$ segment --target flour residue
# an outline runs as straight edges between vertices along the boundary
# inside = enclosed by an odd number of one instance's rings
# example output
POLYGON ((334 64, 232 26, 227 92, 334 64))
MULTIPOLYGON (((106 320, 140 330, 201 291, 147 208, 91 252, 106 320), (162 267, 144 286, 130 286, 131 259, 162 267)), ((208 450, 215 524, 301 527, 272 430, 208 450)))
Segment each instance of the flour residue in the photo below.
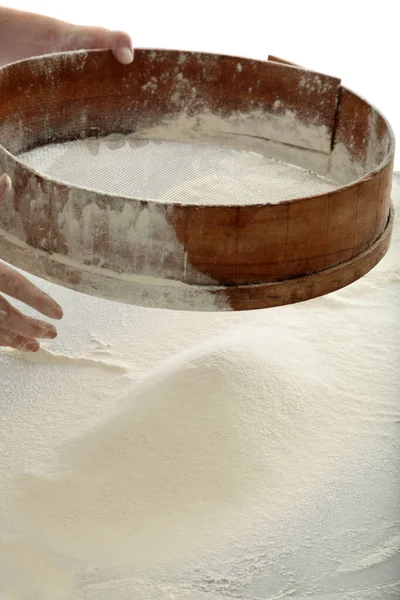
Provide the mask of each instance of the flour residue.
MULTIPOLYGON (((62 144, 55 144, 36 149, 20 156, 20 160, 49 176, 72 185, 88 188, 104 193, 167 203, 230 205, 273 204, 293 199, 326 193, 339 186, 334 181, 298 166, 253 152, 225 148, 207 144, 195 144, 169 140, 137 139, 127 135, 114 135, 99 139, 85 141, 79 140, 62 144)), ((83 228, 82 233, 86 239, 90 239, 90 232, 83 228)), ((121 214, 121 223, 128 221, 130 216, 121 214)), ((84 223, 86 218, 84 209, 82 217, 84 223)))
POLYGON ((338 572, 345 573, 363 571, 377 566, 396 557, 396 556, 400 554, 400 534, 394 536, 382 543, 380 547, 371 552, 372 553, 355 561, 353 556, 353 562, 349 564, 344 563, 339 567, 338 572))

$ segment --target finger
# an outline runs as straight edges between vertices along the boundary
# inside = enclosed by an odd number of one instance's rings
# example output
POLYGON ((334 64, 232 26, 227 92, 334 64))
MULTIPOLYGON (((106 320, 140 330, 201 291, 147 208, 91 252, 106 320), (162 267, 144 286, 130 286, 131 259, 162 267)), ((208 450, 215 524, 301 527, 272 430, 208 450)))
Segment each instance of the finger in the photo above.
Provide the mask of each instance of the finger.
POLYGON ((56 319, 61 319, 63 315, 61 307, 52 299, 33 284, 21 274, 15 271, 3 263, 0 263, 0 291, 30 306, 48 317, 56 319))
POLYGON ((11 181, 8 175, 5 174, 0 177, 0 202, 5 199, 10 191, 11 191, 12 185, 11 181))
POLYGON ((128 34, 120 31, 114 31, 109 34, 109 48, 112 52, 116 59, 122 64, 129 64, 133 61, 134 55, 132 40, 128 34))
POLYGON ((9 347, 20 350, 30 352, 36 352, 40 349, 40 344, 36 340, 17 335, 14 335, 0 328, 0 347, 9 347))
POLYGON ((130 37, 127 33, 119 31, 111 31, 107 29, 98 27, 74 26, 73 32, 69 31, 65 39, 60 42, 60 50, 99 49, 106 49, 111 50, 116 59, 123 64, 128 64, 132 62, 134 53, 132 41, 130 37))
POLYGON ((11 332, 13 334, 21 335, 25 337, 34 338, 45 338, 54 339, 57 335, 57 331, 54 326, 43 321, 26 316, 16 309, 4 298, 0 294, 0 327, 11 332))

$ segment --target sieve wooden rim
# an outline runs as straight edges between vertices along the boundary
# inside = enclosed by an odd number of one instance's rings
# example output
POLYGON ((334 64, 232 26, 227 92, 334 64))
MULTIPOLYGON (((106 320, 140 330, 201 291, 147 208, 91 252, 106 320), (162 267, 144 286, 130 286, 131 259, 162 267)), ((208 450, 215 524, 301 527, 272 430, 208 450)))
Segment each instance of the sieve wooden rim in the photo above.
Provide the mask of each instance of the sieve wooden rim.
MULTIPOLYGON (((201 308, 187 288, 209 291, 216 299, 215 310, 242 310, 282 305, 323 295, 357 280, 378 262, 388 248, 393 219, 390 197, 395 142, 389 125, 382 115, 367 102, 341 85, 338 79, 272 60, 263 62, 234 57, 200 53, 157 50, 138 50, 131 66, 118 65, 108 51, 75 52, 36 58, 6 66, 0 72, 0 171, 10 174, 15 192, 0 208, 0 249, 2 258, 36 275, 83 292, 141 305, 194 310, 201 308), (292 110, 301 123, 320 125, 326 133, 325 139, 304 143, 303 152, 328 155, 339 142, 345 145, 353 158, 365 166, 362 176, 333 192, 270 205, 230 206, 157 205, 172 231, 182 253, 156 254, 160 240, 149 238, 150 261, 137 252, 132 241, 111 239, 107 215, 110 206, 121 212, 127 204, 139 211, 152 209, 152 202, 82 190, 37 173, 20 162, 15 154, 43 144, 114 132, 124 133, 149 127, 167 115, 170 119, 185 109, 189 115, 201 114, 205 107, 221 117, 258 110, 272 111, 279 95, 281 110, 292 110), (78 218, 86 205, 96 205, 101 216, 93 225, 91 244, 73 245, 60 228, 58 218, 68 201, 78 218), (159 295, 160 280, 165 280, 167 293, 159 295), (157 91, 146 84, 156 79, 157 91), (368 169, 372 152, 376 160, 368 169), (183 287, 168 285, 177 280, 183 287), (149 278, 139 284, 136 277, 149 278), (174 99, 179 89, 179 103, 174 99)), ((277 134, 274 145, 287 145, 277 134)), ((239 132, 233 141, 240 146, 239 132)))

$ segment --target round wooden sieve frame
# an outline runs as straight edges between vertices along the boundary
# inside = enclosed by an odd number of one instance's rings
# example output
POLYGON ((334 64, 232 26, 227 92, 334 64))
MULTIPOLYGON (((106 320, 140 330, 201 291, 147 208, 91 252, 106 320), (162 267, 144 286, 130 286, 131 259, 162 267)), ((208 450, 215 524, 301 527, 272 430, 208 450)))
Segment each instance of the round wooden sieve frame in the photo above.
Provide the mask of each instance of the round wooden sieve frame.
MULTIPOLYGON (((85 293, 142 306, 188 310, 242 310, 266 308, 307 300, 335 291, 362 277, 380 261, 389 247, 394 215, 390 198, 395 140, 386 119, 370 104, 340 84, 340 80, 271 58, 265 62, 227 56, 163 50, 136 50, 134 63, 126 67, 117 63, 108 51, 71 52, 35 58, 5 66, 0 72, 0 172, 10 174, 14 192, 0 207, 0 257, 12 264, 42 278, 85 293), (116 133, 132 133, 151 137, 159 125, 181 122, 178 139, 185 141, 208 142, 285 158, 295 152, 304 168, 312 161, 337 163, 337 148, 345 148, 350 162, 358 166, 357 176, 330 193, 272 204, 234 206, 199 206, 184 204, 162 204, 150 201, 104 194, 71 186, 34 171, 21 162, 16 155, 42 145, 116 133), (68 203, 78 223, 86 207, 96 207, 89 239, 83 233, 72 241, 60 227, 60 216, 68 203), (166 220, 169 239, 160 239, 160 229, 150 230, 147 253, 134 245, 135 218, 147 210, 150 219, 166 220), (134 216, 130 239, 113 238, 110 226, 110 210, 121 214, 127 206, 134 216), (274 125, 284 113, 293 116, 298 132, 298 142, 274 125), (301 133, 305 126, 321 133, 308 138, 301 133), (178 252, 171 248, 171 230, 178 252), (210 116, 213 127, 206 125, 210 116)), ((165 129, 172 139, 177 139, 176 129, 165 129)))

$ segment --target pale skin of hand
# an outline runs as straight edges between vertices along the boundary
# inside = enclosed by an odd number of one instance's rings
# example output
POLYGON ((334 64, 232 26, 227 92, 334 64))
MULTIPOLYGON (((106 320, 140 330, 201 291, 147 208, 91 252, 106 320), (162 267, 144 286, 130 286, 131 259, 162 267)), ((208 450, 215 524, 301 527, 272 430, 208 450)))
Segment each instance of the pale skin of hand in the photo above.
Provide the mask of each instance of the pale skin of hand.
MULTIPOLYGON (((103 28, 78 26, 40 15, 20 11, 0 6, 0 66, 34 56, 63 51, 85 49, 109 49, 120 63, 129 64, 133 59, 132 41, 127 33, 117 31, 113 32, 103 28)), ((12 306, 2 293, 21 301, 51 319, 61 319, 63 315, 62 309, 57 303, 18 272, 0 262, 0 345, 30 352, 38 352, 40 345, 38 339, 45 338, 52 339, 56 337, 57 331, 53 325, 24 315, 12 306)), ((11 190, 11 181, 7 175, 0 175, 0 202, 5 201, 11 190)))

